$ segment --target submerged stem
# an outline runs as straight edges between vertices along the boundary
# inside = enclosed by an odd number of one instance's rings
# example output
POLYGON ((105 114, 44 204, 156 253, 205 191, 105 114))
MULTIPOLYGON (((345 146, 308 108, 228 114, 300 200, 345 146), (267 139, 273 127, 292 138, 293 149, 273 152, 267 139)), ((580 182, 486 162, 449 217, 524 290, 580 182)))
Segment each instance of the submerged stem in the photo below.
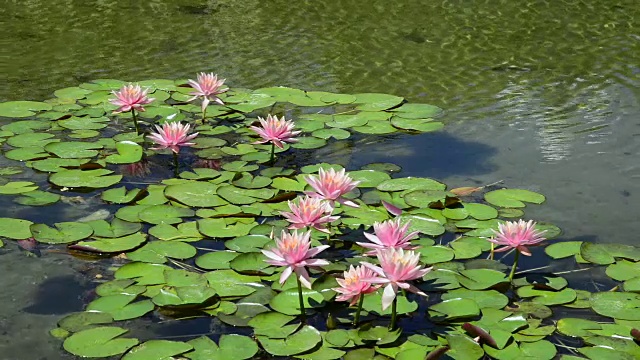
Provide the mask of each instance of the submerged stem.
POLYGON ((516 251, 514 262, 509 276, 509 282, 512 282, 516 269, 520 253, 519 251, 516 251))
POLYGON ((134 108, 131 108, 132 117, 134 124, 137 136, 138 135, 140 135, 139 125, 138 125, 136 113, 134 108))
POLYGON ((306 320, 306 314, 303 300, 302 289, 302 285, 299 277, 297 274, 293 274, 296 275, 298 289, 299 305, 301 313, 301 317, 303 324, 306 320))
POLYGON ((178 177, 178 169, 179 165, 178 158, 178 153, 174 152, 173 153, 174 171, 174 176, 177 177, 178 177))
POLYGON ((397 296, 393 298, 392 304, 392 308, 391 321, 389 326, 389 330, 393 330, 396 328, 397 308, 397 296))
POLYGON ((364 294, 360 294, 360 298, 359 299, 358 304, 354 318, 353 324, 355 328, 356 327, 357 327, 359 323, 360 318, 360 314, 362 309, 364 298, 364 294))

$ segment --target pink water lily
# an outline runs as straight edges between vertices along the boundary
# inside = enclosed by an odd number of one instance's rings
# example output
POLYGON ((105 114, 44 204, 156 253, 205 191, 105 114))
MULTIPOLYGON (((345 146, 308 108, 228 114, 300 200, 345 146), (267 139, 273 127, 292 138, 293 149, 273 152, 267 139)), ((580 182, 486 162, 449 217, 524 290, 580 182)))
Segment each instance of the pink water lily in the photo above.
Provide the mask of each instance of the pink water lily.
POLYGON ((375 277, 375 273, 371 270, 363 266, 355 267, 351 264, 349 270, 343 272, 343 278, 337 278, 336 280, 340 286, 340 287, 332 289, 339 294, 336 298, 337 301, 349 301, 351 306, 355 305, 362 295, 376 291, 377 287, 372 284, 369 280, 375 277))
POLYGON ((494 238, 488 239, 491 242, 502 247, 495 250, 495 252, 501 252, 514 249, 526 256, 531 256, 531 253, 527 247, 528 246, 534 246, 547 239, 542 236, 546 231, 539 231, 535 230, 536 223, 530 219, 527 223, 523 220, 519 220, 515 222, 508 221, 499 225, 498 231, 493 230, 495 234, 494 238))
POLYGON ((328 202, 322 199, 306 196, 303 198, 299 198, 297 204, 291 201, 287 202, 292 212, 280 212, 291 224, 288 229, 299 229, 307 227, 312 227, 322 232, 329 233, 329 231, 325 225, 339 219, 339 216, 331 216, 333 209, 328 202))
POLYGON ((415 246, 411 246, 410 241, 418 236, 418 230, 407 234, 407 231, 410 225, 410 221, 408 221, 402 226, 400 217, 393 220, 387 220, 383 222, 375 222, 373 225, 375 235, 364 232, 364 236, 372 243, 360 242, 356 243, 364 248, 374 249, 366 253, 366 255, 376 256, 375 249, 396 248, 401 248, 407 250, 412 250, 418 248, 415 246))
POLYGON ((307 288, 311 289, 310 277, 306 269, 309 266, 323 266, 331 264, 327 261, 322 259, 313 259, 314 256, 328 248, 328 244, 312 248, 310 240, 311 230, 300 234, 296 231, 289 233, 283 230, 280 238, 275 238, 276 246, 270 250, 262 250, 262 253, 269 258, 266 262, 273 265, 286 267, 283 272, 280 278, 280 284, 284 284, 290 275, 293 273, 297 274, 301 284, 307 288))
POLYGON ((269 114, 266 119, 258 117, 261 127, 254 126, 250 126, 250 129, 257 133, 262 139, 262 140, 254 142, 253 144, 260 144, 270 142, 282 150, 284 148, 283 143, 297 142, 296 136, 302 132, 300 131, 293 131, 295 125, 292 120, 285 120, 284 116, 279 120, 277 116, 273 116, 269 114))
POLYGON ((161 127, 156 125, 157 132, 151 134, 147 137, 159 146, 151 149, 156 150, 170 148, 175 154, 179 153, 180 147, 185 146, 192 146, 196 143, 191 142, 199 133, 195 133, 188 135, 190 128, 189 124, 184 125, 179 122, 173 122, 169 123, 165 122, 161 127))
POLYGON ((118 91, 111 91, 117 98, 108 100, 118 107, 113 113, 127 112, 133 109, 142 112, 146 110, 142 106, 150 103, 156 99, 152 98, 148 98, 147 93, 149 89, 142 90, 142 88, 138 85, 129 84, 124 86, 118 91))
POLYGON ((204 112, 210 101, 212 101, 220 105, 224 105, 223 101, 216 95, 218 95, 228 91, 228 88, 222 88, 223 85, 226 79, 219 80, 217 76, 212 73, 206 73, 202 72, 197 75, 197 80, 188 79, 188 84, 196 90, 189 95, 195 95, 187 101, 191 101, 199 97, 202 97, 202 111, 204 112))
POLYGON ((406 251, 401 248, 389 248, 382 250, 376 248, 376 254, 381 266, 378 266, 365 262, 360 263, 374 272, 379 276, 368 279, 371 283, 386 284, 383 292, 382 301, 382 309, 385 310, 391 305, 399 288, 415 293, 419 295, 426 296, 426 294, 407 282, 411 280, 419 279, 429 272, 433 268, 422 268, 419 264, 420 255, 410 251, 406 251))
POLYGON ((329 201, 332 207, 335 201, 348 206, 355 207, 360 207, 354 202, 343 198, 342 196, 347 193, 356 188, 360 182, 352 180, 352 178, 345 174, 345 168, 337 172, 332 168, 326 171, 322 168, 319 168, 319 177, 311 176, 306 176, 304 179, 312 186, 315 191, 305 191, 305 194, 315 198, 321 198, 329 201))

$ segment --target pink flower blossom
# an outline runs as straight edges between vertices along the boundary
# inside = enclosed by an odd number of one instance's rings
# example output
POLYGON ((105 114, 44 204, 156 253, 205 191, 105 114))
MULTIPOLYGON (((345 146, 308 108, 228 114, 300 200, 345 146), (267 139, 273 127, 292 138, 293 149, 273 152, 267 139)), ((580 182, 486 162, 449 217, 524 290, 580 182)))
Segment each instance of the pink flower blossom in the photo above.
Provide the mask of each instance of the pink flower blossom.
POLYGON ((197 81, 190 79, 188 81, 189 85, 195 89, 196 91, 190 93, 190 95, 195 95, 187 101, 191 101, 199 97, 202 97, 202 111, 204 111, 211 100, 223 106, 223 102, 217 95, 228 91, 228 88, 221 88, 226 79, 218 80, 217 74, 201 72, 197 76, 197 81))
POLYGON ((333 206, 335 201, 337 201, 342 204, 353 207, 360 207, 355 202, 342 198, 343 195, 356 188, 360 181, 353 181, 349 176, 345 174, 345 168, 337 172, 332 168, 326 171, 322 168, 319 169, 319 177, 310 176, 306 176, 305 180, 312 186, 315 191, 306 191, 305 194, 315 198, 322 198, 329 201, 330 205, 333 206))
POLYGON ((338 301, 349 301, 352 306, 356 304, 362 295, 376 291, 377 287, 367 280, 376 277, 373 271, 363 266, 354 267, 351 265, 348 271, 344 271, 343 279, 337 278, 336 280, 340 286, 340 287, 332 289, 341 294, 335 298, 338 301))
POLYGON ((405 251, 401 248, 388 248, 383 250, 377 249, 376 254, 381 266, 377 266, 363 261, 361 264, 375 272, 379 276, 367 279, 372 283, 386 284, 382 298, 382 309, 384 310, 389 307, 394 299, 399 288, 415 293, 419 295, 426 296, 427 295, 406 281, 408 281, 421 278, 433 268, 422 268, 419 264, 420 255, 410 251, 405 251))
POLYGON ((389 220, 382 222, 375 222, 373 225, 375 234, 364 233, 365 237, 373 243, 357 242, 360 246, 374 250, 367 252, 366 255, 376 255, 375 249, 396 248, 401 248, 407 250, 412 250, 418 248, 415 246, 411 246, 410 240, 416 237, 420 232, 416 231, 406 234, 410 224, 409 220, 402 226, 400 217, 393 220, 389 220))
POLYGON ((285 120, 284 116, 279 120, 277 116, 273 116, 269 114, 266 119, 258 117, 262 127, 250 126, 250 129, 257 133, 263 140, 254 142, 253 144, 259 144, 271 142, 280 149, 284 148, 283 143, 292 142, 298 142, 294 137, 302 132, 300 131, 293 131, 295 125, 292 120, 285 120))
POLYGON ((527 222, 523 220, 518 220, 518 222, 512 221, 514 222, 508 221, 499 225, 499 231, 493 230, 495 234, 494 238, 488 240, 494 244, 503 246, 503 247, 496 249, 495 252, 503 252, 511 249, 515 249, 524 255, 528 256, 532 255, 526 246, 534 246, 546 239, 542 235, 547 231, 538 231, 534 229, 536 224, 532 219, 527 222))
POLYGON ((328 202, 322 199, 305 196, 304 198, 300 198, 297 204, 291 201, 287 202, 292 212, 280 212, 291 224, 288 229, 300 229, 306 227, 312 227, 322 232, 329 233, 325 225, 326 223, 330 223, 338 219, 340 216, 331 216, 333 209, 328 202))
POLYGON ((140 86, 138 85, 129 84, 124 86, 118 91, 111 91, 117 98, 108 100, 114 105, 119 106, 113 113, 117 113, 126 112, 134 109, 141 112, 145 111, 143 105, 151 103, 151 102, 156 99, 147 97, 147 93, 149 89, 142 90, 140 86))
POLYGON ((277 246, 269 250, 262 250, 262 253, 269 258, 265 261, 271 265, 282 266, 286 266, 280 278, 280 284, 284 284, 289 276, 293 273, 297 274, 301 283, 307 288, 311 289, 311 284, 309 275, 305 267, 310 266, 322 266, 331 264, 328 261, 320 259, 311 259, 316 255, 329 247, 328 245, 322 245, 311 249, 310 235, 311 231, 300 233, 296 231, 289 233, 282 231, 280 238, 275 240, 277 246))
POLYGON ((156 150, 170 148, 174 153, 178 154, 181 146, 192 146, 196 144, 189 141, 195 138, 198 134, 198 133, 187 135, 190 129, 190 124, 183 125, 179 122, 170 122, 172 123, 165 122, 161 127, 156 124, 157 133, 153 133, 147 137, 159 146, 151 149, 156 150))

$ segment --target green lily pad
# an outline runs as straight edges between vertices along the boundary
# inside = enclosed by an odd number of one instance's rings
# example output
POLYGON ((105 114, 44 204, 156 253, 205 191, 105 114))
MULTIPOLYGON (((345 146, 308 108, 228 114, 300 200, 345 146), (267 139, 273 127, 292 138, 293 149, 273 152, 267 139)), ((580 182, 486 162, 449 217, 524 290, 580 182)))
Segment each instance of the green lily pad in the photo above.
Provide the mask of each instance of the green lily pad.
POLYGON ((110 314, 113 317, 114 321, 119 321, 137 318, 142 316, 152 311, 156 306, 149 300, 145 300, 133 303, 131 302, 136 298, 137 294, 114 294, 112 295, 103 296, 93 301, 87 305, 86 311, 93 312, 101 312, 110 314))
POLYGON ((640 294, 625 292, 602 292, 598 293, 594 293, 591 298, 592 307, 595 312, 601 315, 623 320, 631 320, 636 321, 640 320, 640 294))
POLYGON ((496 359, 502 360, 525 359, 531 359, 550 360, 554 358, 557 352, 556 347, 551 342, 544 340, 533 342, 529 342, 513 343, 503 349, 495 349, 485 345, 484 347, 488 355, 496 359))
POLYGON ((16 118, 27 117, 35 115, 39 111, 46 111, 52 109, 52 105, 47 103, 31 101, 12 101, 0 103, 0 117, 5 117, 16 118))
POLYGON ((441 129, 445 126, 442 122, 432 121, 434 120, 429 118, 421 119, 420 118, 414 119, 409 119, 395 116, 391 118, 391 123, 394 127, 406 130, 410 130, 423 132, 427 132, 436 131, 441 129))
MULTIPOLYGON (((381 315, 391 315, 391 306, 384 310, 382 310, 382 295, 380 291, 364 296, 363 309, 369 312, 381 315)), ((413 312, 417 310, 418 306, 417 302, 413 301, 409 301, 405 296, 397 295, 397 314, 405 314, 413 312)))
POLYGON ((76 244, 77 246, 81 246, 91 251, 107 253, 122 252, 133 249, 137 247, 146 241, 146 234, 138 232, 127 236, 116 238, 104 238, 91 241, 82 241, 76 244))
POLYGON ((300 323, 288 325, 287 324, 296 318, 295 316, 287 315, 274 311, 259 313, 258 315, 249 321, 248 325, 254 328, 254 334, 259 335, 266 336, 273 339, 278 338, 284 339, 294 332, 300 327, 300 323))
POLYGON ((48 158, 50 154, 44 151, 43 147, 26 147, 24 148, 20 148, 7 151, 4 155, 8 159, 19 161, 25 161, 48 158))
POLYGON ((598 330, 602 328, 598 322, 592 320, 577 318, 563 318, 557 321, 557 326, 558 332, 565 335, 575 337, 584 337, 592 335, 591 330, 598 330))
POLYGON ((246 296, 256 291, 256 285, 261 283, 260 278, 256 276, 241 275, 232 270, 218 270, 204 274, 210 284, 216 291, 220 297, 241 296, 246 296), (253 286, 247 284, 249 284, 255 285, 253 286))
POLYGON ((113 322, 113 318, 110 314, 106 313, 98 312, 88 312, 84 312, 74 313, 67 316, 62 319, 58 322, 58 326, 70 332, 78 332, 85 329, 94 327, 95 325, 108 324, 113 322))
POLYGON ((476 360, 481 358, 484 354, 484 352, 480 345, 468 336, 461 335, 455 334, 446 335, 446 339, 450 349, 446 352, 447 356, 457 360, 476 360))
POLYGON ((498 190, 490 191, 484 195, 485 200, 491 204, 496 206, 510 208, 520 208, 525 206, 525 202, 540 204, 545 201, 544 195, 532 191, 520 189, 500 189, 498 190))
POLYGON ((564 241, 548 245, 545 249, 545 253, 551 257, 555 259, 565 258, 579 254, 581 249, 582 241, 564 241))
POLYGON ((2 237, 8 238, 16 240, 21 240, 29 238, 33 236, 29 227, 34 224, 31 221, 19 219, 9 218, 0 218, 0 234, 2 234, 2 237))
POLYGON ((56 139, 54 134, 48 133, 42 133, 30 132, 28 133, 21 134, 10 137, 7 141, 7 144, 13 147, 21 148, 32 147, 39 147, 44 148, 47 144, 60 141, 59 139, 56 139))
POLYGON ((580 254, 584 260, 597 264, 604 265, 615 263, 616 258, 623 258, 635 261, 640 261, 640 248, 629 245, 617 244, 598 244, 585 242, 581 245, 580 254))
POLYGON ((197 251, 192 245, 177 241, 152 241, 140 248, 127 254, 127 258, 134 261, 138 261, 161 264, 167 261, 167 257, 179 259, 187 259, 196 255, 197 251))
POLYGON ((509 299, 503 294, 494 290, 478 291, 465 289, 461 288, 448 291, 442 295, 442 300, 465 299, 473 300, 480 308, 489 308, 502 309, 509 303, 509 299))
POLYGON ((102 145, 96 143, 80 142, 53 142, 45 145, 44 149, 49 152, 61 158, 91 158, 98 155, 98 150, 103 149, 102 145))
POLYGON ((332 137, 338 140, 343 140, 349 138, 351 135, 349 131, 339 128, 330 128, 328 129, 319 129, 312 132, 311 135, 315 137, 327 140, 332 137))
POLYGON ((257 339, 265 350, 272 355, 277 356, 289 356, 299 354, 312 349, 322 341, 322 338, 320 332, 311 326, 304 326, 303 328, 285 339, 271 339, 265 336, 258 336, 257 339))
POLYGON ((575 290, 568 288, 566 288, 560 291, 554 291, 538 290, 531 286, 524 286, 517 289, 518 296, 526 298, 530 297, 534 297, 533 302, 548 306, 553 305, 557 305, 569 303, 575 300, 577 296, 577 294, 575 290))
POLYGON ((35 190, 27 193, 24 193, 19 197, 14 200, 17 203, 27 206, 44 206, 52 204, 58 201, 61 197, 60 195, 44 191, 35 190))
POLYGON ((625 281, 633 278, 639 276, 640 272, 640 262, 632 262, 622 259, 611 265, 606 268, 606 274, 613 279, 619 281, 625 281))
POLYGON ((79 167, 84 164, 88 163, 91 159, 73 159, 51 158, 48 158, 40 160, 34 161, 29 165, 34 169, 44 172, 58 172, 64 170, 67 168, 75 168, 79 167))
POLYGON ((197 285, 195 286, 165 286, 160 289, 160 292, 151 299, 157 306, 173 306, 196 305, 202 304, 217 294, 214 289, 208 286, 202 285, 197 285))
POLYGON ((446 185, 434 180, 428 178, 410 177, 403 178, 396 178, 385 181, 381 183, 376 188, 381 191, 402 191, 409 190, 407 191, 422 190, 432 190, 436 191, 439 190, 441 191, 446 189, 446 185))
POLYGON ((254 222, 244 223, 240 222, 233 224, 227 222, 229 221, 222 218, 208 218, 206 219, 198 220, 198 228, 200 232, 206 236, 214 238, 236 237, 246 235, 258 224, 254 222))
POLYGON ((119 204, 127 204, 138 200, 143 197, 146 193, 144 190, 137 188, 127 191, 126 187, 122 186, 122 187, 115 188, 104 191, 101 196, 102 200, 112 203, 119 204))
POLYGON ((142 221, 153 224, 174 224, 182 222, 182 217, 192 217, 196 213, 192 210, 187 208, 183 208, 167 205, 153 205, 142 210, 137 214, 142 221))
MULTIPOLYGON (((287 315, 299 315, 300 311, 298 295, 298 289, 289 289, 280 293, 270 300, 269 306, 274 310, 287 315)), ((325 300, 321 293, 317 291, 303 288, 302 291, 304 305, 306 310, 316 307, 324 306, 325 300)))
POLYGON ((438 322, 442 321, 473 317, 480 314, 480 309, 475 301, 471 299, 457 298, 453 298, 448 300, 444 300, 441 302, 430 307, 430 314, 431 318, 438 322))
POLYGON ((218 344, 206 336, 199 337, 188 342, 194 349, 194 351, 184 354, 185 357, 194 360, 243 360, 252 358, 259 350, 257 344, 250 337, 234 334, 224 334, 220 336, 218 344))
POLYGON ((360 104, 356 109, 363 111, 377 111, 389 109, 398 105, 402 103, 405 100, 401 97, 387 94, 375 93, 360 93, 358 94, 354 94, 356 98, 355 103, 360 104))
POLYGON ((44 224, 34 224, 30 226, 31 233, 36 240, 40 242, 52 244, 58 244, 74 242, 88 237, 93 234, 93 228, 89 225, 85 223, 71 222, 63 222, 54 224, 55 228, 50 227, 44 224))
POLYGON ((107 156, 105 160, 109 163, 116 164, 126 164, 135 163, 141 160, 143 152, 143 147, 137 144, 138 143, 121 141, 116 144, 116 148, 119 154, 114 154, 107 156))
POLYGON ((439 114, 442 112, 442 109, 436 106, 427 104, 422 104, 406 103, 401 106, 397 108, 390 110, 397 116, 409 119, 417 119, 430 118, 439 114))
POLYGON ((167 186, 164 193, 167 197, 189 206, 200 207, 211 207, 224 205, 228 203, 216 194, 220 186, 207 182, 190 181, 190 182, 167 186))
POLYGON ((321 138, 310 136, 302 136, 297 138, 299 140, 291 145, 293 148, 300 149, 315 149, 320 148, 326 145, 327 141, 321 138))
POLYGON ((142 226, 138 223, 127 222, 117 218, 114 218, 110 224, 104 220, 97 220, 85 222, 88 224, 94 229, 93 237, 104 238, 117 238, 133 234, 140 230, 142 226))
POLYGON ((198 230, 197 223, 194 221, 190 222, 185 222, 178 224, 177 228, 168 224, 159 224, 149 229, 149 234, 161 240, 170 241, 175 241, 192 242, 201 240, 203 236, 198 230))
POLYGON ((122 179, 122 175, 108 175, 114 172, 106 169, 84 170, 75 169, 73 170, 64 170, 56 173, 50 176, 49 181, 58 186, 73 188, 81 187, 98 188, 108 187, 118 183, 122 179))
POLYGON ((38 189, 38 186, 32 182, 24 181, 16 181, 14 182, 10 182, 4 185, 0 185, 0 194, 20 194, 30 192, 38 189))
POLYGON ((175 341, 163 340, 149 340, 133 348, 126 354, 122 358, 122 360, 134 360, 169 359, 177 355, 184 353, 193 349, 193 346, 187 343, 175 341))
POLYGON ((461 285, 471 290, 485 290, 504 283, 508 281, 504 273, 490 269, 471 269, 469 270, 464 270, 460 271, 460 275, 456 276, 457 279, 461 285))
POLYGON ((74 116, 67 119, 59 120, 57 124, 66 129, 75 130, 99 130, 105 128, 108 124, 110 120, 106 117, 78 117, 74 116))
POLYGON ((117 355, 123 353, 139 343, 138 339, 124 338, 117 338, 129 330, 118 327, 98 327, 81 331, 74 334, 69 337, 64 341, 63 346, 65 350, 77 356, 86 357, 108 357, 117 355))

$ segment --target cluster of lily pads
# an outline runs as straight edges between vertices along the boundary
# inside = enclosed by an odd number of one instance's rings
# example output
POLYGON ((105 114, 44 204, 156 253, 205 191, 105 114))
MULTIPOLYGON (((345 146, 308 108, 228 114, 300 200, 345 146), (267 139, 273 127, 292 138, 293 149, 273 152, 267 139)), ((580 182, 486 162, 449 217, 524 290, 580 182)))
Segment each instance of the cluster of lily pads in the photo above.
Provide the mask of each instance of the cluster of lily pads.
MULTIPOLYGON (((55 97, 44 102, 18 101, 0 103, 0 139, 4 144, 4 156, 47 176, 47 182, 10 181, 25 170, 23 166, 3 167, 0 193, 25 206, 51 206, 71 192, 88 197, 98 193, 104 205, 117 210, 110 217, 47 224, 14 218, 0 218, 0 246, 33 242, 77 255, 116 259, 112 273, 96 289, 97 298, 88 303, 85 311, 65 316, 51 332, 69 353, 83 357, 107 357, 123 354, 122 359, 247 359, 269 355, 305 359, 414 359, 551 358, 632 359, 640 357, 640 247, 570 241, 553 243, 544 249, 549 258, 556 259, 567 271, 553 273, 546 269, 519 272, 526 267, 507 256, 495 260, 491 240, 516 241, 508 247, 518 255, 526 241, 512 237, 510 220, 523 218, 526 203, 543 204, 545 196, 528 190, 471 186, 451 189, 430 177, 397 177, 400 167, 390 163, 375 163, 347 171, 340 164, 305 163, 315 149, 339 142, 399 132, 413 134, 438 130, 444 125, 435 120, 442 110, 432 105, 407 103, 402 97, 384 94, 340 94, 275 87, 254 90, 222 88, 222 80, 202 76, 197 81, 149 80, 132 85, 116 80, 97 80, 54 92, 55 97), (224 335, 177 339, 141 339, 125 335, 134 322, 196 316, 211 318, 212 326, 224 335), (605 276, 591 288, 578 281, 569 287, 570 276, 600 274, 606 264, 605 276), (154 131, 155 125, 192 126, 197 136, 154 131), (397 239, 397 249, 384 250, 388 236, 397 239), (145 107, 123 107, 122 98, 145 107), (209 80, 210 93, 195 86, 209 80), (389 265, 394 264, 398 277, 391 279, 389 265), (128 86, 134 97, 121 96, 128 86)), ((527 223, 531 243, 559 236, 560 230, 553 224, 527 223)))

